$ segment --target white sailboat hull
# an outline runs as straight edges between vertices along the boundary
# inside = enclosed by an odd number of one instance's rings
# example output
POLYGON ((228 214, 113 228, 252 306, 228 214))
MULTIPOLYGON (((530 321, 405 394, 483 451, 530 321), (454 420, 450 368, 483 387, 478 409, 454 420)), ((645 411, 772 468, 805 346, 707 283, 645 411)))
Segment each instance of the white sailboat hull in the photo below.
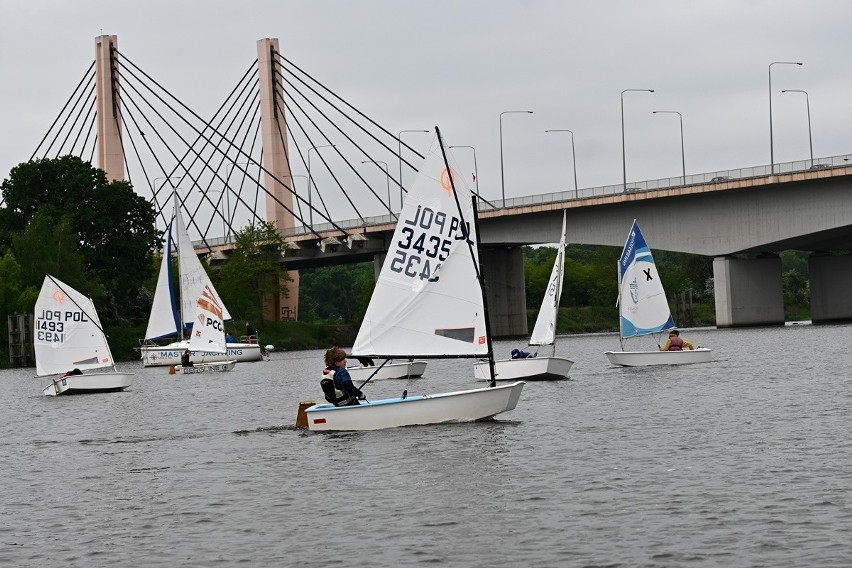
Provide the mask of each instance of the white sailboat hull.
POLYGON ((134 375, 133 373, 106 372, 102 373, 87 373, 54 378, 52 382, 41 391, 44 396, 52 396, 78 394, 84 394, 121 391, 131 386, 134 375))
POLYGON ((712 350, 708 348, 698 348, 693 350, 671 351, 652 351, 604 352, 613 365, 628 366, 646 366, 669 365, 679 365, 697 363, 704 363, 712 361, 712 350))
MULTIPOLYGON (((191 359, 195 364, 215 362, 223 362, 231 360, 239 362, 248 362, 259 361, 263 358, 260 344, 238 343, 227 343, 227 353, 191 351, 191 359)), ((188 348, 188 342, 184 341, 169 344, 164 346, 152 345, 141 345, 139 349, 144 367, 180 365, 183 352, 188 348)))
POLYGON ((427 395, 412 396, 405 399, 397 398, 363 402, 359 405, 336 407, 330 404, 313 405, 306 409, 308 428, 313 431, 374 430, 404 426, 476 421, 486 419, 515 408, 525 382, 521 381, 515 383, 493 387, 427 395))
MULTIPOLYGON (((495 380, 503 381, 523 379, 528 380, 559 380, 568 378, 573 361, 559 357, 535 357, 531 358, 495 360, 495 380)), ((490 372, 488 360, 477 362, 474 367, 474 374, 477 380, 490 380, 490 372)))
POLYGON ((184 374, 206 373, 213 372, 225 372, 233 370, 236 364, 235 360, 231 360, 222 362, 193 364, 193 366, 183 367, 179 365, 175 367, 175 371, 184 374))
POLYGON ((383 366, 376 372, 377 366, 361 367, 349 367, 347 369, 353 382, 362 382, 366 380, 375 372, 377 373, 372 377, 371 382, 378 380, 420 378, 424 373, 428 361, 418 360, 396 363, 388 363, 383 366))

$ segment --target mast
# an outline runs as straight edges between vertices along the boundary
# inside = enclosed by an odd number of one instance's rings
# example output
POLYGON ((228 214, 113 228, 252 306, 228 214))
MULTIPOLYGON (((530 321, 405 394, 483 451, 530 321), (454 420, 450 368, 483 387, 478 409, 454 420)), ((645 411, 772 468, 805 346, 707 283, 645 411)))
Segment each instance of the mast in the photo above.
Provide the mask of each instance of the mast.
POLYGON ((617 300, 619 328, 619 338, 622 352, 624 350, 623 323, 621 311, 622 307, 620 300, 622 283, 621 263, 620 258, 617 262, 618 286, 618 295, 617 300))
MULTIPOLYGON (((184 332, 183 303, 183 292, 181 282, 181 273, 180 240, 179 235, 175 239, 171 234, 168 238, 173 238, 175 249, 177 253, 178 277, 177 281, 178 285, 177 292, 180 296, 177 302, 178 314, 178 329, 180 341, 184 341, 184 332)), ((177 188, 173 186, 172 190, 173 196, 174 219, 172 227, 175 231, 179 233, 178 226, 178 218, 181 214, 180 204, 177 192, 177 188)), ((167 262, 172 262, 170 257, 167 262)))
MULTIPOLYGON (((470 251, 472 260, 479 284, 483 305, 483 311, 487 351, 487 355, 489 363, 490 377, 489 387, 496 387, 496 380, 495 365, 493 353, 493 346, 490 328, 487 303, 487 298, 484 275, 476 259, 479 257, 474 250, 469 236, 466 241, 470 251)), ((478 242, 479 233, 477 207, 477 196, 472 196, 473 214, 473 230, 478 242)), ((448 172, 452 171, 448 162, 442 137, 439 129, 436 124, 435 129, 445 166, 448 172)), ((452 174, 448 175, 449 180, 460 216, 462 216, 462 210, 455 187, 454 179, 452 174)))

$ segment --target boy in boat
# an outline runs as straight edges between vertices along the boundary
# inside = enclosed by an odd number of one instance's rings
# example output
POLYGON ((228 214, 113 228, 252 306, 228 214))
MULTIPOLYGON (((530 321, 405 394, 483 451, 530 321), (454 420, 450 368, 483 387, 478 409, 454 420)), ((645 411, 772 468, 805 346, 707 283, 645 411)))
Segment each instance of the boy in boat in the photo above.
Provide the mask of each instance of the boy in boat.
POLYGON ((675 329, 670 331, 668 339, 664 346, 661 349, 661 351, 681 351, 686 348, 690 350, 694 349, 693 345, 689 342, 680 338, 678 329, 675 329))
POLYGON ((520 349, 515 348, 511 352, 511 358, 514 359, 530 358, 535 356, 528 352, 520 349))
POLYGON ((333 399, 329 401, 337 406, 358 405, 360 400, 364 400, 366 397, 353 383, 350 375, 346 368, 346 353, 341 349, 337 347, 333 347, 326 352, 325 357, 325 363, 326 367, 323 373, 325 377, 321 383, 327 399, 332 395, 326 390, 329 384, 324 381, 331 380, 335 391, 333 399))
POLYGON ((190 359, 191 354, 189 349, 186 349, 182 355, 181 358, 181 366, 184 367, 190 367, 194 366, 193 362, 190 359))

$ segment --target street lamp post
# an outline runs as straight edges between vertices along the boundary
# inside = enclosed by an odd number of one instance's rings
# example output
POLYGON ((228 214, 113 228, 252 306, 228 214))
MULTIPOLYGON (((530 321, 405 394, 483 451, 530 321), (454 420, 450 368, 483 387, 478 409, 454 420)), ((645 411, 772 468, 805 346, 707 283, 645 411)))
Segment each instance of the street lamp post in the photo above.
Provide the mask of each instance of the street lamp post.
POLYGON ((648 92, 652 93, 655 91, 651 89, 626 89, 621 92, 621 123, 622 143, 623 165, 623 185, 624 191, 627 191, 626 172, 626 158, 625 139, 624 116, 624 93, 629 92, 648 92))
POLYGON ((501 112, 499 116, 500 136, 500 153, 501 175, 501 189, 502 201, 501 205, 505 208, 505 190, 504 175, 503 152, 502 120, 503 115, 511 113, 525 113, 532 114, 534 111, 525 110, 520 111, 507 111, 501 112))
POLYGON ((808 93, 803 90, 788 89, 780 91, 783 93, 792 92, 796 92, 805 94, 807 111, 808 125, 809 138, 810 156, 811 168, 813 165, 813 149, 812 144, 811 125, 811 121, 809 105, 809 100, 808 93))
POLYGON ((366 160, 361 162, 362 164, 371 163, 379 164, 383 164, 386 176, 387 188, 388 208, 390 211, 391 205, 390 201, 391 199, 390 187, 389 182, 390 178, 389 173, 388 166, 387 162, 379 160, 366 160))
POLYGON ((479 194, 479 188, 478 181, 479 179, 477 167, 476 152, 474 147, 467 145, 456 145, 454 146, 449 146, 450 149, 455 148, 468 148, 473 151, 474 169, 474 178, 477 197, 479 194))
MULTIPOLYGON (((289 178, 293 179, 292 186, 293 184, 292 191, 295 196, 297 194, 296 187, 295 178, 299 177, 306 179, 306 183, 308 180, 308 176, 300 174, 291 174, 289 178)), ((296 198, 296 203, 299 209, 299 215, 301 218, 301 202, 296 198)), ((302 221, 303 226, 305 221, 302 221)))
POLYGON ((678 115, 680 124, 680 130, 682 157, 682 165, 683 181, 683 185, 686 185, 685 162, 684 144, 683 127, 683 121, 681 112, 675 111, 661 110, 659 111, 652 111, 653 114, 663 113, 676 114, 678 115))
POLYGON ((310 151, 314 150, 318 152, 318 149, 326 147, 335 147, 335 144, 325 144, 327 145, 313 146, 308 150, 308 158, 307 162, 308 170, 308 196, 309 218, 309 225, 313 227, 313 221, 312 192, 312 188, 311 190, 313 184, 311 174, 311 159, 310 161, 311 156, 310 151))
POLYGON ((573 166, 574 180, 574 188, 576 193, 578 189, 577 178, 576 161, 574 141, 574 135, 572 130, 566 129, 551 129, 545 131, 545 133, 554 132, 569 132, 571 135, 572 159, 573 166))
POLYGON ((412 130, 403 130, 399 132, 398 137, 398 148, 399 170, 400 201, 400 210, 402 209, 403 195, 402 165, 402 157, 401 140, 402 134, 407 132, 410 133, 429 133, 429 130, 417 129, 412 130))
POLYGON ((768 67, 769 102, 770 141, 770 152, 771 158, 770 175, 774 175, 774 148, 773 131, 772 108, 772 99, 771 76, 771 67, 776 64, 789 65, 795 65, 802 66, 803 62, 771 62, 768 67))

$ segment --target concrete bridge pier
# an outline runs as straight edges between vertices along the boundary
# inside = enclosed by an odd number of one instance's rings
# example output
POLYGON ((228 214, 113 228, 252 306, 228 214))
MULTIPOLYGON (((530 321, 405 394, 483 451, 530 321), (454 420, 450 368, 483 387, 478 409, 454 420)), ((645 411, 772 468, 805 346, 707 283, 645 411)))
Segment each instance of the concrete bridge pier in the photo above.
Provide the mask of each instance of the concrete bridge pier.
POLYGON ((781 259, 776 255, 768 255, 753 259, 740 259, 729 257, 714 257, 713 266, 717 327, 731 327, 782 324, 785 322, 783 297, 781 259))
POLYGON ((809 257, 809 271, 811 302, 811 318, 814 323, 823 323, 852 320, 852 296, 848 292, 848 284, 852 279, 852 256, 831 256, 826 253, 812 253, 809 257))
POLYGON ((480 248, 480 261, 485 278, 489 319, 492 336, 496 337, 528 335, 523 254, 521 247, 480 248))

